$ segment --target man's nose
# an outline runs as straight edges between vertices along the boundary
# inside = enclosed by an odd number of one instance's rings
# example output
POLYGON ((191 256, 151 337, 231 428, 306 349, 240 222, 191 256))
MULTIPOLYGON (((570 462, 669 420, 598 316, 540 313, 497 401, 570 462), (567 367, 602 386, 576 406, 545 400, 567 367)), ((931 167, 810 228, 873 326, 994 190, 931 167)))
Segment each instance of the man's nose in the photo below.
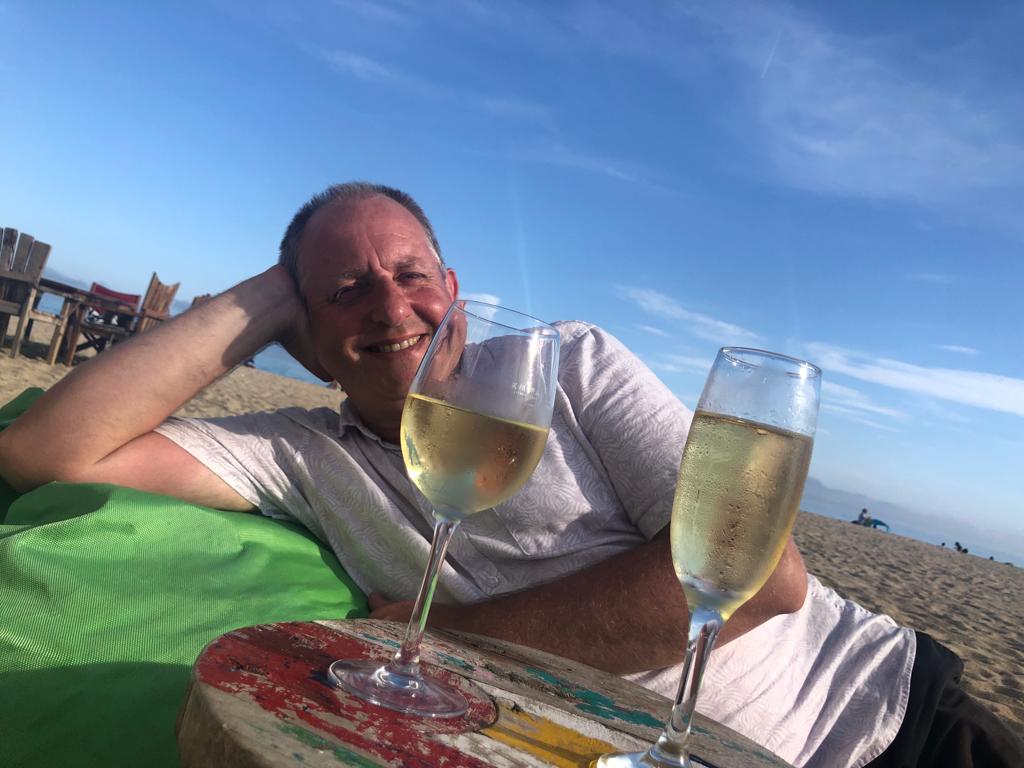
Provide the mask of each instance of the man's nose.
POLYGON ((374 294, 372 298, 372 304, 371 319, 376 323, 387 326, 399 326, 406 320, 413 311, 402 289, 392 279, 380 280, 374 287, 374 294))

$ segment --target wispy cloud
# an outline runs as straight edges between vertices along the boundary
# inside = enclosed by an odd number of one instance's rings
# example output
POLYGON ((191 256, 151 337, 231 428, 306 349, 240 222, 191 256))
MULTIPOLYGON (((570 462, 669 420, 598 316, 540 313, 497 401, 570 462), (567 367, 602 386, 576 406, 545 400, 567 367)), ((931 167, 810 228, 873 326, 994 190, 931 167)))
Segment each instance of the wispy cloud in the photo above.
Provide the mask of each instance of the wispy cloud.
POLYGON ((458 88, 409 72, 356 52, 336 47, 329 50, 318 49, 313 51, 313 55, 326 63, 337 73, 372 85, 394 89, 422 99, 466 108, 498 118, 520 122, 546 125, 551 121, 550 111, 545 105, 523 98, 501 97, 458 88))
POLYGON ((823 408, 828 408, 837 412, 861 415, 868 413, 903 420, 908 418, 906 414, 898 410, 877 404, 861 391, 841 384, 825 380, 822 384, 821 400, 823 408))
POLYGON ((927 367, 885 358, 880 358, 822 343, 812 343, 807 346, 818 363, 827 373, 833 371, 861 380, 919 394, 990 410, 1024 416, 1024 380, 987 372, 927 367))
POLYGON ((912 281, 919 282, 943 285, 950 285, 956 282, 956 277, 952 275, 944 273, 929 273, 914 273, 907 275, 907 279, 912 281))
POLYGON ((900 430, 891 424, 883 423, 866 417, 851 409, 845 409, 839 406, 823 404, 822 409, 827 411, 831 411, 843 414, 853 421, 877 430, 898 433, 900 430))
POLYGON ((550 144, 545 146, 523 150, 515 154, 521 159, 594 173, 622 181, 646 184, 645 176, 639 167, 613 159, 581 152, 560 144, 550 144))
POLYGON ((951 406, 932 398, 922 398, 917 405, 927 414, 936 417, 944 421, 960 424, 970 424, 971 420, 962 413, 951 406))
MULTIPOLYGON (((444 104, 451 109, 472 111, 494 119, 534 127, 536 132, 520 140, 517 147, 504 147, 500 153, 503 157, 594 174, 664 192, 677 193, 659 180, 657 171, 622 159, 591 152, 551 138, 561 134, 555 112, 550 105, 522 96, 487 92, 456 82, 448 82, 403 70, 393 65, 351 50, 337 48, 313 51, 314 55, 331 66, 338 74, 377 86, 391 88, 415 97, 444 104)), ((335 0, 335 4, 347 11, 372 20, 393 24, 450 27, 484 41, 494 37, 507 44, 509 39, 561 55, 583 44, 575 37, 561 11, 541 9, 526 3, 513 1, 496 4, 471 0, 455 0, 436 6, 404 1, 389 5, 369 0, 335 0)))
POLYGON ((1009 218, 1024 187, 1024 138, 1018 129, 1022 108, 991 85, 993 78, 959 50, 946 49, 928 59, 907 54, 922 49, 914 31, 887 35, 846 34, 824 25, 814 9, 801 9, 785 3, 745 0, 729 3, 683 2, 639 6, 578 4, 572 8, 570 25, 582 39, 610 54, 655 62, 682 79, 692 80, 714 70, 719 77, 733 73, 740 82, 738 107, 749 114, 749 143, 785 183, 820 193, 918 204, 967 217, 1009 218), (942 63, 956 60, 955 69, 942 63))
POLYGON ((675 354, 663 354, 650 361, 651 367, 657 370, 674 373, 691 372, 707 373, 713 365, 714 359, 698 356, 675 354))
POLYGON ((334 48, 330 50, 316 50, 317 57, 326 62, 336 72, 372 84, 413 91, 424 97, 438 99, 453 99, 455 95, 451 89, 385 64, 375 59, 342 48, 334 48))
POLYGON ((635 327, 647 333, 661 337, 668 337, 671 335, 666 331, 658 327, 642 324, 636 324, 635 327))
POLYGON ((371 0, 333 0, 333 4, 341 9, 361 16, 372 21, 402 26, 409 26, 415 23, 415 19, 411 14, 403 12, 393 5, 387 5, 371 0))
POLYGON ((535 102, 527 100, 507 98, 483 98, 481 104, 483 111, 496 117, 512 119, 520 122, 531 123, 547 126, 551 121, 550 110, 545 106, 535 102))
POLYGON ((443 3, 424 3, 417 0, 401 0, 401 4, 410 12, 414 11, 438 25, 453 28, 485 40, 496 37, 512 38, 517 41, 520 49, 540 49, 562 54, 573 46, 573 41, 559 18, 557 7, 518 0, 504 0, 497 2, 486 0, 449 0, 443 3))
POLYGON ((700 338, 718 343, 753 343, 761 339, 757 334, 738 325, 685 309, 673 298, 654 290, 625 286, 619 287, 620 295, 634 303, 642 310, 652 315, 666 319, 680 321, 687 325, 689 332, 700 338))
POLYGON ((772 67, 752 95, 773 163, 791 182, 819 191, 883 199, 948 202, 954 196, 971 189, 1020 188, 1024 162, 1024 148, 1011 116, 998 108, 996 99, 984 100, 985 83, 952 83, 939 71, 922 74, 905 65, 905 40, 846 36, 823 27, 810 16, 778 4, 747 3, 740 5, 701 4, 689 7, 694 16, 728 42, 729 54, 756 74, 762 71, 766 46, 773 45, 772 67))
POLYGON ((977 355, 978 351, 977 349, 970 347, 958 345, 935 345, 938 349, 964 355, 977 355))
POLYGON ((501 305, 501 300, 499 296, 488 293, 473 292, 469 293, 464 293, 460 294, 459 298, 468 300, 484 302, 485 303, 497 305, 501 305))

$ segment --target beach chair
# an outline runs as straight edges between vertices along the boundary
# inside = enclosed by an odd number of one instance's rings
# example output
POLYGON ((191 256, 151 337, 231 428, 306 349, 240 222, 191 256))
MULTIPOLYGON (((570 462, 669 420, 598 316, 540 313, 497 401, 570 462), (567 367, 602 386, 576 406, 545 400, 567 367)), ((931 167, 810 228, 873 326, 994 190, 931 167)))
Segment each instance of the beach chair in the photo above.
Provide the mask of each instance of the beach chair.
POLYGON ((55 325, 48 352, 48 364, 54 364, 67 322, 68 309, 66 305, 59 315, 37 309, 39 280, 51 250, 51 245, 37 240, 32 236, 12 228, 2 228, 0 239, 0 344, 2 342, 11 319, 17 318, 10 354, 10 358, 16 358, 32 322, 40 322, 55 325))
POLYGON ((176 283, 172 285, 162 283, 154 271, 149 286, 142 302, 138 317, 132 330, 133 334, 142 332, 169 318, 170 306, 181 283, 176 283))
POLYGON ((77 344, 76 351, 92 348, 98 353, 103 351, 107 345, 124 339, 131 335, 133 325, 138 313, 141 295, 124 293, 110 289, 94 281, 88 292, 98 301, 91 304, 86 304, 80 327, 80 334, 84 340, 77 344))

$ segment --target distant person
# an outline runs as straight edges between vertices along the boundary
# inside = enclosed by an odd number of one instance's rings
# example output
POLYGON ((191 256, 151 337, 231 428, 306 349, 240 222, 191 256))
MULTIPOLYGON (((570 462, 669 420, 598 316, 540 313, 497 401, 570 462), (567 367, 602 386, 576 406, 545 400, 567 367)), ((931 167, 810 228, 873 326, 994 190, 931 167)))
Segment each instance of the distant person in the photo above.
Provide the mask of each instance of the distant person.
MULTIPOLYGON (((111 482, 228 510, 255 511, 300 522, 332 548, 347 571, 369 595, 373 617, 407 621, 430 546, 431 515, 405 474, 398 442, 402 407, 418 364, 460 284, 446 263, 428 218, 410 196, 389 187, 355 183, 332 187, 303 205, 285 232, 278 264, 74 370, 0 435, 0 474, 22 491, 53 480, 111 482), (297 409, 208 420, 170 418, 195 393, 271 341, 280 341, 311 373, 338 381, 348 396, 340 409, 297 409)), ((564 321, 556 403, 547 449, 531 479, 516 496, 463 522, 452 539, 430 623, 541 648, 630 678, 671 698, 679 684, 688 620, 685 598, 673 571, 668 528, 679 462, 692 414, 620 343, 597 326, 564 321)), ((937 642, 846 600, 808 574, 792 539, 767 584, 730 619, 710 660, 698 709, 801 767, 973 765, 1015 767, 1024 765, 1024 749, 997 719, 959 689, 960 660, 937 642)))

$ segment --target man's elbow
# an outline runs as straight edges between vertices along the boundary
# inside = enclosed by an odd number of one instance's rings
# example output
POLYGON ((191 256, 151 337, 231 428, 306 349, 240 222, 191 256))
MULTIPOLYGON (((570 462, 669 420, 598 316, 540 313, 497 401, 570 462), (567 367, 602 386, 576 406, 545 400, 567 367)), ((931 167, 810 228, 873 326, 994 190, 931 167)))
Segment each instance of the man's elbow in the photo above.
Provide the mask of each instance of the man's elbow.
POLYGON ((20 493, 25 493, 53 481, 74 481, 74 473, 40 460, 43 454, 39 447, 28 446, 15 438, 9 430, 0 433, 0 476, 13 488, 20 493))
POLYGON ((790 538, 772 578, 775 584, 776 607, 779 613, 793 613, 799 611, 805 602, 808 587, 807 580, 807 571, 801 555, 794 541, 790 538))

